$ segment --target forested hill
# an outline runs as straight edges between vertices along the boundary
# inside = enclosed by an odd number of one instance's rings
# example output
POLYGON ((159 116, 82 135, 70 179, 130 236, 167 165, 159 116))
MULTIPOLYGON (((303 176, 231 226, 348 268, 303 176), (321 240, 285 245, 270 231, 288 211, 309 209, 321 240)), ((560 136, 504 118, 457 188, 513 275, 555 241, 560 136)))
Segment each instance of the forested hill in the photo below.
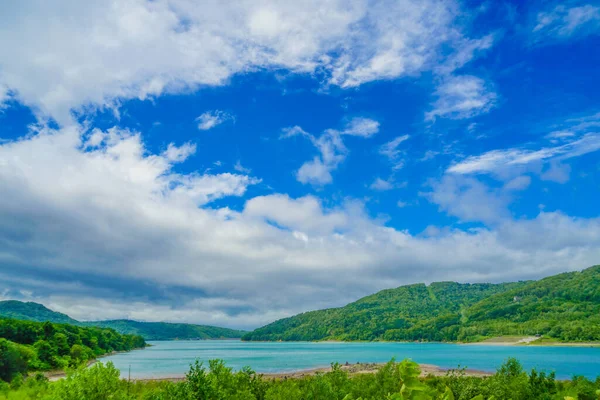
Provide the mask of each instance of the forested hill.
POLYGON ((240 338, 248 332, 211 326, 176 323, 152 322, 141 322, 129 320, 111 320, 109 321, 97 321, 85 323, 89 325, 111 328, 122 333, 140 335, 149 340, 197 339, 219 339, 240 338))
POLYGON ((0 316, 8 318, 41 322, 49 321, 55 323, 79 324, 79 322, 71 318, 65 314, 53 311, 41 304, 32 302, 24 302, 13 300, 9 300, 5 301, 0 301, 0 316))
POLYGON ((344 307, 308 312, 289 318, 283 319, 256 330, 244 336, 243 340, 406 340, 413 329, 428 321, 440 318, 449 323, 459 318, 465 308, 483 299, 498 293, 524 286, 526 282, 502 284, 461 284, 453 282, 438 282, 428 285, 416 284, 385 290, 363 298, 344 307))
POLYGON ((32 371, 42 371, 79 366, 90 360, 114 351, 127 351, 137 348, 142 348, 147 345, 141 336, 120 334, 111 329, 92 327, 84 327, 68 324, 19 320, 0 317, 0 381, 10 381, 16 376, 32 371))
POLYGON ((121 320, 82 322, 73 319, 64 314, 53 311, 38 303, 10 300, 8 301, 0 301, 0 317, 41 322, 66 323, 81 326, 94 326, 113 329, 122 334, 141 335, 145 340, 206 339, 239 338, 247 332, 232 329, 201 325, 157 322, 142 322, 130 320, 121 320))
POLYGON ((344 307, 304 313, 272 323, 245 335, 242 340, 376 340, 475 341, 490 337, 506 335, 542 335, 564 341, 600 341, 600 265, 579 272, 566 273, 535 281, 498 284, 463 284, 448 282, 409 285, 382 291, 359 300, 344 307))

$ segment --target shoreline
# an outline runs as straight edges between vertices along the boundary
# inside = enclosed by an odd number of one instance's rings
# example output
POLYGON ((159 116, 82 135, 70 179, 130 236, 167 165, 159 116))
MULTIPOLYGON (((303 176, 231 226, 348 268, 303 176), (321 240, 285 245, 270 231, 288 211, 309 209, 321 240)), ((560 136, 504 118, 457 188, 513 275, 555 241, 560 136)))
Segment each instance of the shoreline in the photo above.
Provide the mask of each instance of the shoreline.
POLYGON ((295 341, 268 341, 264 340, 258 341, 241 341, 247 343, 286 343, 339 344, 360 343, 417 344, 425 345, 430 344, 470 345, 485 346, 524 346, 547 347, 581 347, 585 348, 592 347, 600 347, 600 342, 561 342, 535 337, 496 337, 477 342, 462 342, 458 341, 454 342, 428 341, 393 341, 375 340, 371 341, 361 340, 344 341, 340 340, 295 341), (497 339, 510 339, 508 340, 499 340, 497 339))
MULTIPOLYGON (((319 367, 281 372, 274 372, 266 373, 256 372, 256 375, 262 376, 265 379, 298 379, 315 375, 319 373, 326 373, 331 371, 331 366, 327 367, 319 367)), ((350 376, 354 376, 362 374, 370 374, 375 373, 383 366, 388 363, 355 363, 357 364, 340 365, 342 371, 348 372, 350 376)), ((420 377, 435 376, 445 376, 448 372, 457 369, 451 368, 444 368, 430 364, 419 364, 421 371, 420 377)), ((142 378, 132 378, 131 381, 140 382, 158 382, 162 381, 179 382, 186 380, 185 374, 180 376, 173 376, 142 378)), ((473 369, 465 369, 463 375, 473 377, 485 377, 493 375, 493 373, 485 371, 473 369)))

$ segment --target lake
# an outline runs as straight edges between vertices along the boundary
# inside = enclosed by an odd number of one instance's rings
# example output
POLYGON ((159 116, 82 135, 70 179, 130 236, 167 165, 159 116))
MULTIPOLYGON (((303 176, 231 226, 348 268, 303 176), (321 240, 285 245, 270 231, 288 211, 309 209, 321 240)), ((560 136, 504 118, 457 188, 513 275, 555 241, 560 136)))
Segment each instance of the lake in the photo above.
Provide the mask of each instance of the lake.
POLYGON ((258 372, 267 373, 296 371, 312 368, 329 366, 331 362, 345 363, 368 362, 387 362, 394 356, 398 361, 409 358, 419 363, 436 365, 443 368, 465 367, 485 371, 494 371, 509 357, 516 357, 527 370, 533 368, 546 371, 555 371, 558 378, 569 378, 576 374, 595 379, 600 373, 600 348, 580 347, 502 346, 467 345, 432 343, 368 343, 308 342, 244 342, 236 340, 205 340, 201 341, 162 341, 148 342, 153 346, 146 349, 117 354, 102 358, 103 362, 112 361, 125 378, 131 368, 131 378, 155 378, 183 376, 188 370, 190 365, 196 358, 204 361, 206 366, 208 360, 218 358, 224 360, 228 366, 237 370, 247 365, 258 372))

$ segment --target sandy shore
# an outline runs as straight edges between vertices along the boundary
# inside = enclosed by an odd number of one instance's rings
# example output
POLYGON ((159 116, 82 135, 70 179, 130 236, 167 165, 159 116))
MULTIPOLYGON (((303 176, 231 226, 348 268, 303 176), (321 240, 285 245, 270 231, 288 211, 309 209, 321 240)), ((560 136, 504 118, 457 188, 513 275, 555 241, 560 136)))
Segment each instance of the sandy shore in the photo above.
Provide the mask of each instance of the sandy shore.
MULTIPOLYGON (((296 379, 315 375, 318 373, 325 373, 331 371, 331 367, 322 367, 303 370, 277 373, 258 373, 266 379, 296 379)), ((354 375, 368 373, 375 373, 386 363, 356 363, 358 364, 342 365, 341 370, 348 372, 351 376, 354 375)), ((426 364, 420 364, 421 372, 421 377, 432 376, 445 376, 449 369, 444 369, 434 365, 426 364)), ((131 379, 142 382, 149 381, 164 381, 179 382, 186 379, 182 376, 174 377, 149 378, 137 379, 131 379)), ((492 375, 492 373, 476 370, 468 369, 464 371, 466 376, 483 377, 492 375)))
POLYGON ((463 345, 498 346, 536 346, 559 347, 600 347, 600 342, 560 342, 548 340, 533 336, 523 337, 506 336, 504 337, 499 337, 487 339, 480 342, 468 343, 459 343, 463 345))

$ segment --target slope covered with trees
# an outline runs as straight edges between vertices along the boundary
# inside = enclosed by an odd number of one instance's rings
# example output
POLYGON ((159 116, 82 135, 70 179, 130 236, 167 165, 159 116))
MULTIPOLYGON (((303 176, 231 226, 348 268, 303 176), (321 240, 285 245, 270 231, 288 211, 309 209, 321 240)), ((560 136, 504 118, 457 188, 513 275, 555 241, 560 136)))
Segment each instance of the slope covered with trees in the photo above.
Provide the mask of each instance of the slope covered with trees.
POLYGON ((245 331, 236 330, 211 326, 190 324, 155 322, 142 322, 130 320, 118 320, 83 322, 75 320, 64 314, 50 310, 41 304, 30 302, 23 302, 12 300, 0 301, 0 317, 43 322, 48 321, 54 323, 66 323, 81 326, 110 328, 122 334, 140 335, 146 340, 170 340, 239 338, 244 335, 245 331))
POLYGON ((600 266, 594 266, 586 270, 555 275, 480 301, 466 310, 458 339, 468 341, 476 340, 482 337, 505 335, 542 335, 562 341, 600 341, 600 266))
POLYGON ((60 369, 70 366, 76 366, 90 359, 115 351, 125 351, 145 347, 146 343, 142 337, 137 335, 122 335, 111 329, 92 327, 83 327, 67 324, 57 324, 49 322, 39 322, 0 318, 0 380, 9 381, 15 376, 30 371, 41 371, 53 369, 60 369))
POLYGON ((244 336, 242 340, 370 340, 476 341, 491 337, 507 335, 539 335, 561 341, 600 341, 600 265, 578 272, 564 273, 537 281, 521 282, 495 285, 489 284, 461 284, 449 282, 410 285, 382 291, 340 308, 308 312, 274 322, 244 336))
POLYGON ((55 323, 79 324, 79 322, 69 317, 68 315, 51 310, 41 304, 33 302, 24 302, 13 300, 7 300, 5 301, 0 301, 0 316, 2 317, 23 320, 28 320, 40 322, 45 322, 47 321, 55 323))
POLYGON ((111 328, 119 332, 140 335, 149 340, 204 339, 217 339, 240 338, 247 332, 243 331, 211 326, 176 323, 152 322, 141 322, 129 320, 111 320, 107 321, 97 321, 85 323, 88 325, 111 328))
POLYGON ((456 335, 455 326, 465 309, 476 302, 495 294, 526 285, 525 282, 502 284, 462 284, 451 282, 440 282, 429 285, 419 284, 403 286, 393 289, 384 290, 361 299, 344 307, 308 312, 293 317, 280 320, 245 335, 243 340, 414 340, 418 339, 435 340, 442 340, 444 336, 451 337, 456 335), (425 332, 420 328, 435 320, 437 326, 425 332))

